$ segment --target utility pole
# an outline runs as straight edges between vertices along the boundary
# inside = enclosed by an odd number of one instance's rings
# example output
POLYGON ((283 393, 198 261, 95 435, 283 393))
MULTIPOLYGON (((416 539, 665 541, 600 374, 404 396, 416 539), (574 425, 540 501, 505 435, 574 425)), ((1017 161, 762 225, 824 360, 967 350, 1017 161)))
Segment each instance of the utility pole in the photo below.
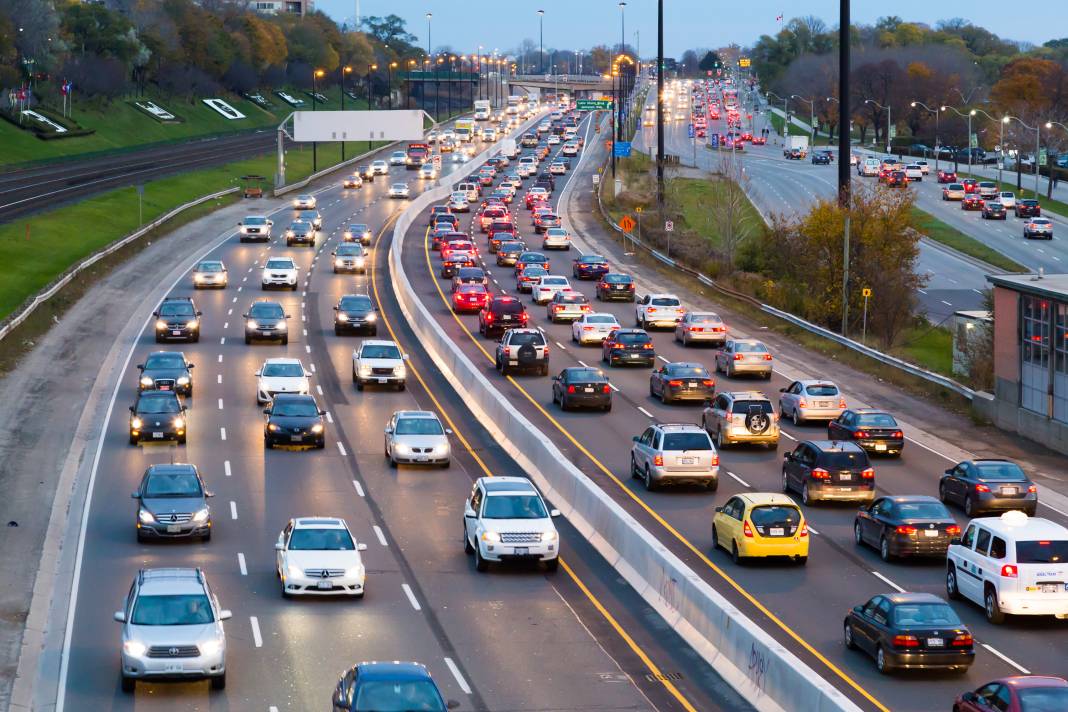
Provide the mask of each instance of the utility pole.
POLYGON ((850 0, 840 0, 839 61, 839 125, 838 196, 839 206, 845 210, 843 241, 843 267, 841 332, 843 336, 847 335, 849 302, 848 297, 850 248, 850 211, 851 207, 850 142, 850 56, 851 27, 850 12, 850 0))
MULTIPOLYGON (((663 212, 664 202, 664 145, 663 100, 664 47, 663 32, 663 6, 664 0, 658 0, 657 37, 658 46, 657 51, 657 156, 656 160, 657 174, 657 201, 659 208, 663 212)), ((848 0, 842 0, 842 2, 848 3, 848 0)))

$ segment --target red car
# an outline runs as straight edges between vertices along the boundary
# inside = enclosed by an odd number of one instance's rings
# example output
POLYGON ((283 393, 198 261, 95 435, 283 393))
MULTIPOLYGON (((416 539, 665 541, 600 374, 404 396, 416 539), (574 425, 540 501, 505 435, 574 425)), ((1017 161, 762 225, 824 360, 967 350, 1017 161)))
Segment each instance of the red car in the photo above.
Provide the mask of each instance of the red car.
POLYGON ((453 295, 453 310, 457 313, 469 313, 481 311, 486 304, 489 298, 489 294, 484 285, 480 284, 468 284, 459 285, 453 295))
POLYGON ((937 182, 941 184, 952 183, 957 182, 957 175, 956 171, 942 170, 937 171, 937 182))
POLYGON ((1051 710, 1068 710, 1068 682, 1064 678, 1049 676, 1029 675, 1008 677, 993 681, 982 686, 973 691, 965 692, 958 696, 953 706, 953 712, 990 712, 994 710, 1001 712, 1045 712, 1051 710))
POLYGON ((752 145, 766 145, 766 138, 763 136, 757 136, 752 139, 752 145))
POLYGON ((970 211, 979 210, 983 207, 983 200, 978 195, 973 193, 974 194, 967 194, 961 204, 962 210, 970 211))
POLYGON ((978 180, 969 178, 959 181, 965 186, 965 192, 969 194, 978 192, 978 180))
POLYGON ((904 171, 895 170, 889 172, 889 174, 885 180, 887 186, 896 187, 902 187, 907 185, 909 181, 904 171))

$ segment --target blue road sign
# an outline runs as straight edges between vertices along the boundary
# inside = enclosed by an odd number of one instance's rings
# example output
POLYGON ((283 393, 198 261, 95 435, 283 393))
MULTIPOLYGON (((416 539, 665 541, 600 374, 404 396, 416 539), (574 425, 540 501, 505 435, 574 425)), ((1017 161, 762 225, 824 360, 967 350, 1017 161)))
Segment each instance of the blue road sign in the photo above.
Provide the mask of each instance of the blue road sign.
POLYGON ((714 148, 718 148, 719 142, 719 135, 717 134, 712 134, 711 139, 711 146, 714 148))
POLYGON ((631 154, 631 149, 632 145, 631 142, 620 142, 618 141, 613 144, 613 149, 615 157, 629 157, 631 154))
POLYGON ((688 126, 688 138, 692 138, 691 139, 695 137, 695 129, 694 124, 690 123, 688 126))

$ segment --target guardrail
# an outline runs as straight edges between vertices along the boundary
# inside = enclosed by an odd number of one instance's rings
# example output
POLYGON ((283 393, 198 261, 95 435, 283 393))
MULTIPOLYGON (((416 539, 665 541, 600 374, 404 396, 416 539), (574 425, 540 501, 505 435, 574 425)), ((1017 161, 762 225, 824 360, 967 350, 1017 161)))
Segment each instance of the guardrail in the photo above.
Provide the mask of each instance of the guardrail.
POLYGON ((42 304, 54 296, 76 276, 95 263, 156 228, 185 210, 213 199, 238 191, 237 186, 195 199, 173 209, 164 215, 95 253, 71 269, 43 291, 38 293, 21 311, 9 317, 0 328, 0 340, 4 339, 8 334, 22 323, 42 304))
POLYGON ((861 709, 752 621, 680 560, 578 468, 495 387, 439 325, 416 294, 403 269, 401 258, 406 231, 428 206, 450 194, 450 184, 469 174, 493 152, 490 148, 450 177, 448 183, 418 196, 397 220, 388 257, 394 291, 402 312, 430 356, 480 422, 506 448, 552 502, 563 511, 568 520, 693 649, 760 711, 773 712, 802 709, 813 712, 857 712, 861 709))

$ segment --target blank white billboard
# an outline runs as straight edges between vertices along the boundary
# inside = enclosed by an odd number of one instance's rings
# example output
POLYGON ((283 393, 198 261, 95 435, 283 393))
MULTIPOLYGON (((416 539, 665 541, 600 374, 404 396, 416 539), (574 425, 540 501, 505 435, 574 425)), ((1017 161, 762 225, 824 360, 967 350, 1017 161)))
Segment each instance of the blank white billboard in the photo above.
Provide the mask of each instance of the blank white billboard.
POLYGON ((300 142, 362 141, 367 140, 379 141, 420 140, 423 136, 423 112, 419 110, 311 111, 304 110, 293 112, 293 140, 300 142))

